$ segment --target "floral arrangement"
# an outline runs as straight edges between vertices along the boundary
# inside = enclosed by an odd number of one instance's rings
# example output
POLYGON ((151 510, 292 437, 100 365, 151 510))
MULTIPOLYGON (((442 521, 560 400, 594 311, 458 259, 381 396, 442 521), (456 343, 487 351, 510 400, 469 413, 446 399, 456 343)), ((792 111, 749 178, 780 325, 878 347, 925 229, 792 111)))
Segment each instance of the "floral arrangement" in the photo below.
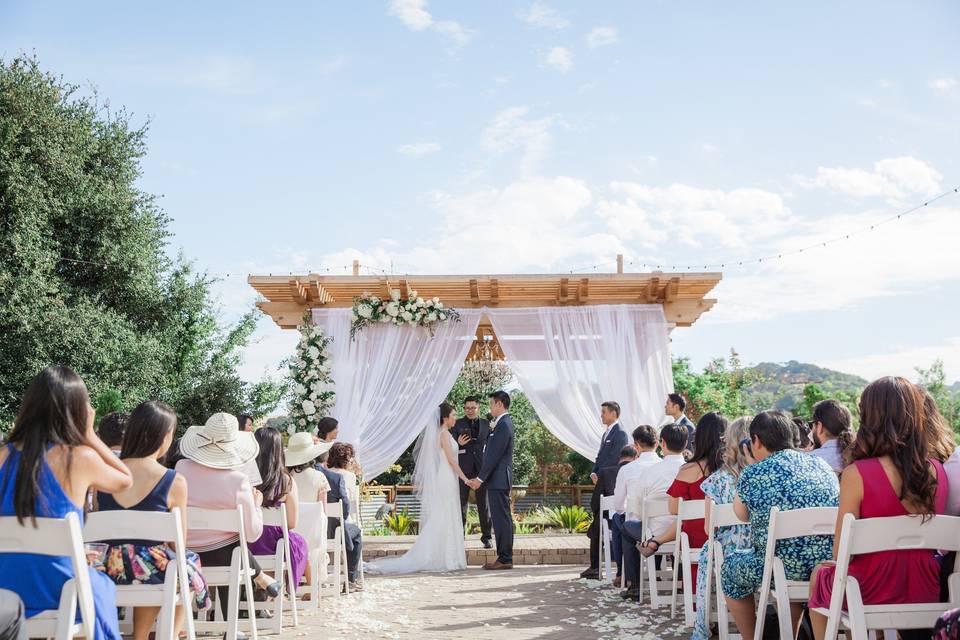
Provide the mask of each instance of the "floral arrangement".
POLYGON ((321 327, 313 325, 308 316, 301 324, 299 328, 301 335, 295 355, 290 361, 289 365, 292 395, 289 407, 290 411, 290 420, 287 428, 288 432, 303 431, 313 431, 321 418, 329 412, 335 400, 334 384, 330 374, 331 366, 328 347, 333 338, 326 335, 321 327))
POLYGON ((432 336, 434 328, 438 323, 450 321, 460 321, 460 315, 454 308, 446 308, 438 297, 424 299, 418 296, 415 290, 410 291, 407 299, 403 300, 399 290, 392 290, 390 298, 386 299, 367 293, 354 298, 351 316, 351 340, 361 330, 369 325, 379 323, 391 323, 398 326, 408 325, 426 328, 432 336))

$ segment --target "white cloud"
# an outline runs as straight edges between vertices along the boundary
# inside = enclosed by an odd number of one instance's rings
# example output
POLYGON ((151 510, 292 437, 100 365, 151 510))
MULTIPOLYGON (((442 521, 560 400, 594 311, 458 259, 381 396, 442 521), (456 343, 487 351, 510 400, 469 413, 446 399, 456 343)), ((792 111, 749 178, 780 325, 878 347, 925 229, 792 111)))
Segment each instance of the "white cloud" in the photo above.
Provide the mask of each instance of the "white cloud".
POLYGON ((321 75, 330 75, 338 72, 344 68, 348 61, 347 57, 343 55, 338 55, 321 61, 318 66, 318 70, 321 75))
POLYGON ((721 152, 720 148, 715 145, 711 143, 704 143, 701 145, 701 149, 704 154, 711 155, 715 156, 720 154, 721 152))
POLYGON ((391 0, 388 12, 395 16, 412 31, 432 30, 448 38, 456 45, 465 45, 473 35, 456 21, 443 20, 437 21, 427 9, 427 0, 391 0))
POLYGON ((527 11, 517 13, 517 17, 529 24, 537 27, 561 30, 569 26, 570 21, 564 17, 556 10, 542 2, 536 1, 530 7, 527 11))
POLYGON ((859 198, 880 197, 902 199, 912 195, 929 196, 940 191, 942 175, 927 162, 908 156, 889 158, 875 162, 872 170, 838 167, 818 167, 816 175, 810 179, 802 177, 797 178, 798 184, 807 188, 820 188, 859 198))
POLYGON ((431 142, 421 142, 417 143, 414 143, 402 145, 397 148, 397 152, 403 155, 414 157, 420 157, 440 151, 442 147, 439 143, 431 142))
POLYGON ((878 108, 878 104, 876 100, 869 98, 863 98, 859 100, 859 104, 865 108, 874 109, 878 108))
POLYGON ((555 46, 550 49, 543 57, 542 61, 545 66, 551 67, 564 74, 568 72, 573 67, 573 54, 569 49, 559 46, 555 46))
POLYGON ((880 88, 889 90, 896 87, 896 83, 889 79, 885 78, 881 78, 878 82, 880 88))
POLYGON ((918 378, 916 367, 927 368, 938 358, 943 360, 946 379, 948 383, 960 379, 960 337, 952 337, 939 344, 896 348, 885 352, 832 360, 821 363, 824 367, 856 374, 869 380, 889 375, 898 375, 913 380, 918 378))
POLYGON ((603 26, 605 27, 595 27, 589 31, 586 37, 587 44, 590 48, 594 48, 614 44, 620 40, 616 28, 603 26))
POLYGON ((519 106, 505 109, 497 113, 482 133, 480 143, 481 149, 496 156, 517 150, 521 152, 520 170, 525 174, 535 173, 548 151, 552 141, 551 128, 560 121, 558 116, 551 115, 536 119, 530 119, 526 117, 529 113, 529 107, 519 106))
POLYGON ((937 78, 931 79, 928 85, 933 91, 940 93, 949 93, 957 86, 957 82, 956 78, 943 76, 937 78))

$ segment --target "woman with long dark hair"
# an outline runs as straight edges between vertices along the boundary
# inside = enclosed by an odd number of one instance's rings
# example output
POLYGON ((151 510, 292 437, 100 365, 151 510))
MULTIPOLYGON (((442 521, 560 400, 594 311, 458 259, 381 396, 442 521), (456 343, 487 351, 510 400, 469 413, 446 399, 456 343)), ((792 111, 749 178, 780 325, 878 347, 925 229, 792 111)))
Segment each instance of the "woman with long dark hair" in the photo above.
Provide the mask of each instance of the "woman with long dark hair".
MULTIPOLYGON (((931 516, 945 512, 948 484, 942 463, 933 457, 928 436, 925 432, 927 425, 922 391, 903 377, 885 377, 875 381, 864 389, 859 400, 860 427, 852 447, 853 463, 844 470, 840 484, 839 508, 833 554, 836 559, 843 518, 848 512, 858 519, 910 515, 931 516)), ((912 549, 880 552, 854 557, 849 564, 849 575, 858 580, 864 605, 903 604, 937 601, 940 595, 939 566, 932 550, 912 549)), ((809 606, 816 637, 821 639, 825 635, 826 617, 814 612, 815 607, 829 607, 834 579, 835 565, 820 565, 812 574, 809 606)))
MULTIPOLYGON (((21 525, 29 527, 36 517, 62 518, 72 511, 83 520, 83 507, 89 489, 111 492, 126 490, 132 483, 131 472, 94 433, 94 413, 84 381, 66 366, 44 368, 31 382, 26 392, 7 445, 0 450, 0 516, 16 516, 21 525)), ((27 617, 58 607, 63 584, 75 575, 69 558, 13 553, 0 553, 0 587, 16 592, 25 604, 27 617)), ((96 615, 94 640, 120 640, 114 584, 106 575, 91 568, 90 573, 96 615)))
MULTIPOLYGON (((165 512, 180 508, 184 538, 187 534, 186 512, 188 488, 185 478, 174 470, 166 468, 158 461, 169 449, 176 431, 177 417, 170 407, 158 401, 149 401, 140 404, 128 417, 119 455, 133 475, 133 485, 128 489, 113 493, 97 492, 97 502, 99 511, 144 511, 165 512)), ((117 585, 164 584, 167 568, 175 568, 176 553, 185 553, 188 578, 197 608, 201 610, 210 607, 210 598, 199 566, 200 562, 196 554, 185 549, 175 549, 170 540, 112 540, 105 556, 105 571, 117 585)), ((147 640, 160 611, 160 607, 135 607, 133 614, 133 635, 135 640, 147 640)), ((186 612, 178 605, 174 625, 175 633, 179 633, 186 612)))
MULTIPOLYGON (((670 513, 677 514, 680 500, 705 500, 705 495, 701 488, 703 481, 723 466, 724 435, 729 423, 720 413, 710 412, 701 417, 697 424, 694 436, 694 451, 689 461, 680 468, 675 479, 667 491, 670 513)), ((683 521, 682 531, 687 534, 691 548, 702 547, 707 541, 703 519, 683 521)), ((649 557, 663 544, 676 539, 676 529, 672 526, 669 530, 648 540, 641 551, 642 555, 649 557)))
MULTIPOLYGON (((253 432, 260 447, 256 461, 262 481, 258 488, 263 496, 263 509, 283 508, 286 513, 290 542, 290 560, 295 583, 289 586, 292 592, 297 586, 304 575, 308 561, 308 548, 305 538, 292 530, 297 526, 299 515, 298 493, 297 486, 284 465, 282 439, 279 431, 271 427, 264 427, 253 432)), ((282 544, 283 534, 281 526, 265 525, 261 536, 248 546, 253 555, 271 555, 275 553, 278 544, 282 544)))

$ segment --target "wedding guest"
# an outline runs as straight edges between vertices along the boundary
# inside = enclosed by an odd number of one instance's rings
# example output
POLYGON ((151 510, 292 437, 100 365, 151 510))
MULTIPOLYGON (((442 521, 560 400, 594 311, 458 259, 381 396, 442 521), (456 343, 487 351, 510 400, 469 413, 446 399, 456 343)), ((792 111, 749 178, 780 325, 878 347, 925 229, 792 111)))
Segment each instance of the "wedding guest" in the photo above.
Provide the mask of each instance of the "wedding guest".
MULTIPOLYGON (((924 398, 917 387, 902 377, 883 377, 864 388, 859 401, 860 426, 852 448, 853 463, 842 474, 833 556, 836 560, 843 518, 848 513, 859 519, 914 515, 930 516, 945 513, 948 485, 942 463, 931 456, 925 434, 924 398)), ((938 601, 940 596, 940 565, 932 549, 899 549, 856 556, 850 560, 848 575, 857 579, 864 605, 906 604, 938 601)), ((829 608, 834 580, 835 564, 817 566, 811 578, 810 615, 816 638, 824 638, 827 618, 815 611, 815 607, 829 608)))
POLYGON ((922 394, 924 402, 925 430, 925 435, 930 456, 942 462, 946 462, 955 452, 957 444, 953 428, 940 411, 936 401, 926 388, 918 385, 917 389, 922 394))
MULTIPOLYGON (((745 452, 738 444, 748 436, 751 417, 741 417, 729 424, 723 436, 723 463, 721 467, 704 480, 701 486, 706 502, 704 528, 709 534, 711 509, 713 505, 733 504, 736 482, 748 462, 745 452)), ((705 601, 707 581, 714 578, 707 575, 707 550, 705 546, 700 555, 697 572, 697 588, 696 620, 692 637, 697 640, 708 640, 712 633, 706 624, 705 613, 710 604, 705 601)), ((742 549, 752 548, 749 525, 736 526, 719 528, 715 534, 715 541, 720 543, 725 558, 742 549)))
POLYGON ((838 475, 844 470, 846 453, 854 439, 854 434, 852 430, 852 414, 846 406, 835 400, 824 400, 814 405, 812 415, 812 435, 816 448, 809 454, 815 457, 822 458, 838 475))
MULTIPOLYGON (((52 366, 44 369, 33 379, 27 389, 6 445, 0 451, 0 516, 16 516, 21 526, 30 527, 36 517, 62 518, 73 512, 83 521, 83 510, 88 490, 115 492, 127 489, 133 483, 130 471, 94 432, 94 413, 84 381, 66 366, 52 366)), ((22 599, 28 619, 41 611, 58 609, 63 584, 75 576, 70 558, 17 553, 0 553, 0 588, 15 592, 22 599)), ((88 568, 95 610, 94 640, 120 640, 115 584, 104 573, 88 568)))
MULTIPOLYGON (((186 533, 187 482, 175 471, 160 464, 159 460, 170 447, 178 420, 172 409, 161 402, 147 401, 138 406, 129 416, 121 450, 120 457, 132 472, 133 482, 132 487, 113 493, 97 492, 97 507, 99 511, 152 511, 167 512, 179 507, 185 539, 186 533)), ((117 585, 146 584, 160 585, 164 583, 168 567, 176 570, 176 553, 185 553, 188 579, 197 609, 204 610, 211 605, 196 553, 183 549, 174 549, 171 541, 135 539, 110 540, 104 562, 105 572, 117 585)), ((133 635, 136 640, 148 640, 161 607, 133 607, 133 635)), ((183 625, 184 609, 177 605, 173 633, 178 635, 183 625)))
MULTIPOLYGON (((721 468, 723 460, 723 438, 729 422, 721 415, 713 411, 702 416, 696 427, 694 452, 689 461, 678 470, 676 477, 667 490, 669 498, 669 509, 672 514, 678 514, 680 498, 686 501, 705 500, 705 495, 701 486, 708 476, 721 468)), ((687 535, 691 548, 701 548, 707 541, 704 519, 684 520, 681 525, 681 531, 687 535)), ((665 531, 648 539, 640 551, 645 558, 654 554, 662 544, 676 540, 676 527, 670 527, 665 531)), ((690 587, 696 594, 696 584, 690 587)))
MULTIPOLYGON (((311 558, 324 551, 327 534, 327 519, 322 505, 326 503, 330 485, 325 475, 314 466, 322 464, 321 459, 333 445, 328 442, 313 443, 313 436, 306 432, 299 432, 290 436, 287 447, 284 451, 284 462, 297 488, 297 493, 300 501, 299 510, 298 532, 306 540, 311 558)), ((307 562, 305 576, 307 583, 311 585, 314 562, 307 562)))
POLYGON ((184 458, 180 449, 181 438, 176 438, 171 444, 165 455, 163 457, 161 461, 164 466, 170 469, 175 469, 178 462, 184 458))
POLYGON ((241 431, 251 432, 254 431, 254 427, 253 418, 251 415, 242 413, 237 415, 238 425, 238 429, 241 431))
POLYGON ((349 518, 349 522, 358 523, 359 519, 358 513, 360 502, 358 477, 355 471, 355 451, 353 445, 346 443, 334 443, 329 452, 327 460, 327 467, 341 475, 346 485, 350 502, 358 507, 352 511, 349 518))
POLYGON ((617 574, 614 581, 616 586, 621 586, 623 562, 622 557, 622 525, 626 518, 627 486, 629 482, 639 477, 645 469, 659 462, 661 457, 656 453, 658 438, 656 430, 651 425, 641 425, 632 431, 633 446, 637 454, 637 459, 619 469, 613 494, 615 511, 611 517, 611 528, 613 539, 611 546, 612 553, 617 563, 617 574))
MULTIPOLYGON (((347 561, 348 579, 352 590, 362 590, 359 580, 359 564, 362 558, 362 531, 354 522, 348 521, 352 508, 348 486, 343 475, 322 464, 317 469, 324 474, 330 486, 327 496, 327 503, 342 502, 343 508, 345 540, 347 549, 347 561)), ((338 519, 329 518, 327 528, 327 538, 332 540, 340 523, 338 519)), ((322 454, 319 459, 325 463, 329 454, 322 454)), ((360 508, 358 503, 355 508, 360 508)))
MULTIPOLYGON (((739 518, 751 524, 752 549, 733 554, 723 563, 721 571, 723 593, 742 637, 753 638, 756 624, 756 608, 754 594, 761 586, 770 515, 773 506, 783 510, 837 506, 839 487, 836 474, 823 460, 793 449, 793 430, 790 417, 780 411, 765 411, 754 417, 749 428, 750 438, 748 460, 756 460, 742 471, 737 484, 734 508, 739 518)), ((777 542, 777 556, 783 561, 787 580, 807 581, 815 564, 830 558, 833 536, 803 536, 777 542)), ((801 607, 797 605, 790 609, 796 629, 801 607)))
MULTIPOLYGON (((253 433, 260 447, 256 460, 262 482, 257 488, 263 497, 262 507, 266 509, 284 508, 288 527, 289 550, 293 584, 289 586, 291 593, 296 589, 305 573, 308 559, 308 549, 306 541, 295 529, 299 524, 299 503, 297 486, 284 465, 282 439, 279 431, 271 427, 262 427, 253 433)), ((283 528, 275 525, 264 525, 261 536, 249 544, 250 552, 256 556, 268 556, 276 553, 277 545, 283 543, 283 528)))
POLYGON ((8 590, 0 589, 0 640, 27 640, 25 624, 25 612, 23 602, 17 594, 8 590))
POLYGON ((696 428, 691 420, 684 414, 686 402, 682 395, 675 393, 669 393, 665 405, 665 413, 674 423, 682 426, 687 431, 687 443, 685 450, 692 452, 694 448, 695 434, 696 428))
POLYGON ((121 447, 127 423, 128 417, 127 413, 117 412, 110 412, 102 417, 97 428, 97 432, 100 438, 115 454, 119 454, 121 447))
MULTIPOLYGON (((188 506, 208 509, 231 510, 242 505, 244 532, 248 543, 259 538, 263 530, 262 509, 263 494, 252 486, 247 476, 241 469, 256 458, 260 448, 252 433, 239 430, 236 418, 228 413, 215 413, 201 426, 191 426, 181 439, 181 454, 185 457, 176 464, 176 471, 186 479, 188 490, 188 506)), ((239 546, 239 535, 235 533, 189 529, 186 542, 189 548, 197 552, 203 566, 230 566, 234 549, 239 546)), ((253 572, 253 583, 272 597, 279 595, 279 584, 264 574, 254 556, 250 554, 248 558, 253 572)), ((217 586, 216 590, 221 612, 226 615, 228 588, 217 586)))
POLYGON ((338 436, 339 432, 339 424, 337 420, 331 417, 322 417, 318 423, 317 430, 317 435, 320 441, 329 442, 334 442, 338 436))
MULTIPOLYGON (((490 433, 489 421, 479 417, 479 397, 469 395, 463 402, 465 417, 458 418, 450 434, 457 440, 459 447, 458 463, 466 478, 473 478, 478 475, 483 463, 483 451, 490 433)), ((482 486, 474 492, 481 531, 481 544, 488 549, 492 548, 492 532, 491 521, 487 503, 486 487, 482 486)), ((463 523, 466 527, 470 488, 466 483, 460 481, 460 498, 463 523)))
POLYGON ((600 441, 600 447, 590 476, 594 489, 591 500, 591 509, 593 513, 593 518, 587 533, 590 543, 590 566, 580 574, 580 578, 599 579, 599 550, 600 518, 599 507, 600 497, 606 494, 603 486, 598 485, 599 474, 602 468, 618 466, 621 449, 628 444, 628 438, 619 421, 621 409, 617 402, 608 401, 601 404, 600 411, 600 419, 605 428, 600 441))
POLYGON ((810 452, 814 449, 814 444, 812 438, 812 428, 806 421, 799 417, 795 416, 792 421, 794 426, 794 448, 799 451, 810 452))
MULTIPOLYGON (((627 495, 631 498, 635 497, 642 501, 649 498, 658 498, 667 499, 667 490, 675 479, 680 468, 684 463, 683 452, 687 442, 687 430, 678 424, 667 424, 660 430, 660 448, 664 455, 659 462, 648 467, 636 477, 627 482, 627 495)), ((675 519, 669 516, 650 518, 649 531, 644 531, 637 514, 633 517, 628 517, 622 524, 623 584, 625 589, 620 595, 626 599, 639 600, 639 576, 640 554, 637 544, 644 540, 644 536, 655 537, 662 534, 671 527, 675 519)))

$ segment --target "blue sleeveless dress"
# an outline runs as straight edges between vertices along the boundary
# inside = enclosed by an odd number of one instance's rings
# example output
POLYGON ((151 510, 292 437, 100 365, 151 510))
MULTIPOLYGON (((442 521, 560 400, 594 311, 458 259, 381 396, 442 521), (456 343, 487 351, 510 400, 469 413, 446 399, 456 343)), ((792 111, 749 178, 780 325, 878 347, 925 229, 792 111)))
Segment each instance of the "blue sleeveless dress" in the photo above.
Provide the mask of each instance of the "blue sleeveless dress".
MULTIPOLYGON (((17 593, 24 602, 27 618, 32 617, 45 610, 57 609, 63 584, 74 575, 70 558, 20 553, 0 553, 0 587, 17 593)), ((106 574, 88 567, 92 587, 95 612, 95 640, 121 640, 115 597, 115 585, 106 574)), ((83 523, 83 511, 71 501, 59 484, 45 458, 41 464, 36 510, 37 516, 60 518, 71 512, 77 513, 83 523)), ((0 471, 0 516, 14 516, 15 477, 21 458, 20 452, 12 446, 7 445, 8 456, 0 471)), ((23 524, 30 526, 29 520, 23 524)))

